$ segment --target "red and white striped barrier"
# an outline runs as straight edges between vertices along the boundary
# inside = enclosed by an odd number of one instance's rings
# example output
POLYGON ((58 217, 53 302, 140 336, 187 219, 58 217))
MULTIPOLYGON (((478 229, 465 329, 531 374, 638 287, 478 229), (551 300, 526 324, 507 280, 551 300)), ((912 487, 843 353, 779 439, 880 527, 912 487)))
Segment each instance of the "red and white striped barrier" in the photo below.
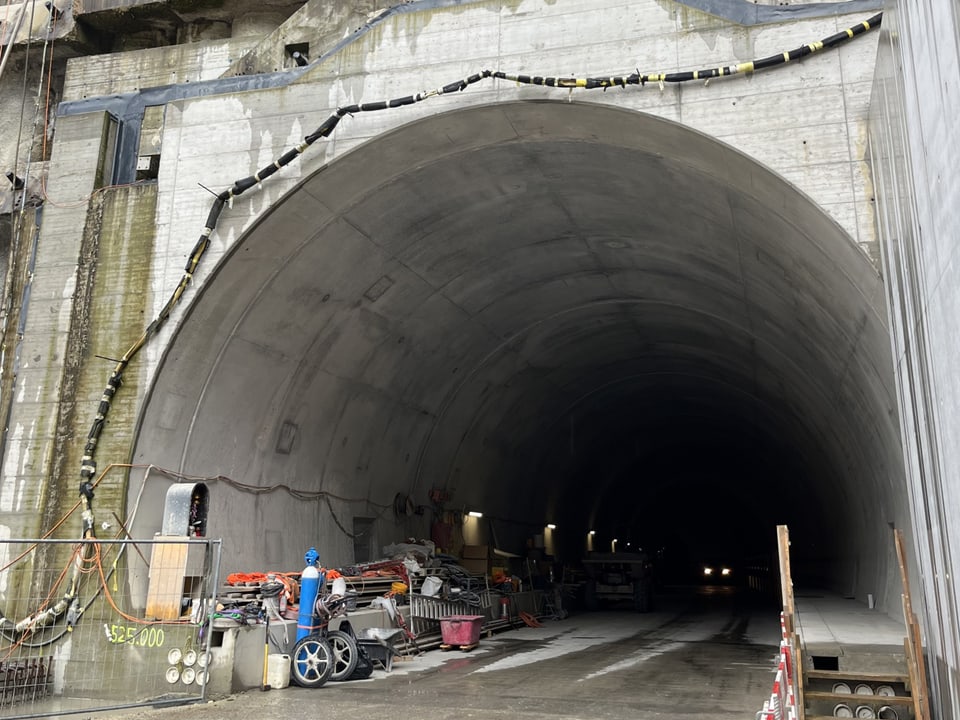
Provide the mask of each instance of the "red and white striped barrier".
POLYGON ((757 714, 757 720, 795 720, 798 716, 797 704, 795 692, 795 681, 792 643, 787 635, 783 616, 781 612, 781 630, 782 636, 776 674, 770 699, 765 701, 763 709, 757 714))

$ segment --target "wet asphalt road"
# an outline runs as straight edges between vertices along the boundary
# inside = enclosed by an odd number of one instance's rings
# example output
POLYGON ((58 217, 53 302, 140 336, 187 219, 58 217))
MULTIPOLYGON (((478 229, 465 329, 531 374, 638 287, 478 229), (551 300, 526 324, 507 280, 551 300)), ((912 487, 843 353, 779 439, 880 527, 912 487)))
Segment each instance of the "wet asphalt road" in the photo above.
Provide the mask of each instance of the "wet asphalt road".
POLYGON ((544 627, 514 629, 481 640, 480 646, 470 653, 433 651, 396 664, 390 675, 378 670, 370 680, 328 684, 318 689, 289 688, 264 692, 255 690, 205 704, 99 713, 91 717, 115 720, 145 720, 151 718, 205 720, 259 720, 263 718, 315 716, 322 713, 341 720, 412 718, 427 720, 514 717, 536 720, 550 718, 656 718, 662 720, 698 717, 752 718, 771 691, 779 632, 778 609, 748 604, 729 590, 698 589, 660 601, 658 612, 644 614, 622 611, 577 614, 560 621, 544 621, 544 627))

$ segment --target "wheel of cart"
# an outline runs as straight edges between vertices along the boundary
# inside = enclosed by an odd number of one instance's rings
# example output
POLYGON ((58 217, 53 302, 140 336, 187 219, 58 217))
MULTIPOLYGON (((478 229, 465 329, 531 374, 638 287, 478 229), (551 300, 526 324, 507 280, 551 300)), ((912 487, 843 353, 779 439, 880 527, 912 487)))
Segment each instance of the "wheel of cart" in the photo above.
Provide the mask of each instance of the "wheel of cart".
POLYGON ((291 676, 294 682, 301 687, 310 688, 322 687, 330 677, 334 667, 334 655, 330 645, 320 632, 307 636, 298 641, 293 649, 291 661, 291 676))
POLYGON ((362 644, 358 640, 357 652, 358 662, 353 672, 348 679, 353 680, 357 680, 369 678, 372 674, 374 669, 374 664, 370 655, 362 644))
POLYGON ((333 654, 333 668, 330 679, 334 681, 341 681, 349 679, 356 668, 359 661, 358 645, 355 638, 348 632, 341 630, 327 631, 327 638, 333 654))

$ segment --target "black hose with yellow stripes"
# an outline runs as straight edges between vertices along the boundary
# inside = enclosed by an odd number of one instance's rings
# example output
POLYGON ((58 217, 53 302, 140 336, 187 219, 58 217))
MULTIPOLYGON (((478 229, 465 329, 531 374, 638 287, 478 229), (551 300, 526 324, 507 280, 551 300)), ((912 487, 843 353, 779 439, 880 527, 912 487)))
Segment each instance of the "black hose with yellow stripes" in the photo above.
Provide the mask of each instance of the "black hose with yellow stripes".
POLYGON ((491 73, 493 77, 519 83, 561 88, 603 89, 633 85, 643 86, 649 83, 680 83, 755 72, 798 60, 825 49, 835 47, 880 25, 882 17, 880 13, 867 20, 821 40, 809 43, 794 49, 759 59, 733 65, 707 68, 699 70, 679 72, 642 74, 638 72, 632 74, 619 76, 575 78, 547 77, 524 75, 513 75, 498 71, 491 73))

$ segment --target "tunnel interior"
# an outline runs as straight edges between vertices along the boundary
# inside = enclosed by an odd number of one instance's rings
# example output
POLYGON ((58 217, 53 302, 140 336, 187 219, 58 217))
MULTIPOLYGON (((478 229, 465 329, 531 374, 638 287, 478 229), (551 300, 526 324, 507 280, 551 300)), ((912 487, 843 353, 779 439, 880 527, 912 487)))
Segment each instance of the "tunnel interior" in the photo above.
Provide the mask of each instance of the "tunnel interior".
MULTIPOLYGON (((889 524, 907 522, 882 281, 875 267, 834 222, 793 186, 724 144, 669 121, 595 104, 518 101, 430 116, 366 142, 305 179, 235 243, 193 301, 162 361, 142 415, 133 461, 231 480, 210 485, 209 535, 224 537, 223 571, 281 563, 295 570, 305 548, 315 545, 328 565, 355 561, 351 522, 372 520, 377 547, 407 537, 430 537, 437 489, 458 519, 472 509, 485 513, 465 535, 518 554, 551 523, 555 553, 566 561, 611 543, 656 549, 678 563, 723 555, 736 561, 776 553, 775 525, 790 526, 796 581, 896 601, 888 548, 889 524), (395 513, 396 497, 426 513, 395 513)), ((162 506, 163 483, 146 487, 146 505, 162 506)), ((141 510, 136 521, 141 531, 158 530, 160 520, 141 510)))

